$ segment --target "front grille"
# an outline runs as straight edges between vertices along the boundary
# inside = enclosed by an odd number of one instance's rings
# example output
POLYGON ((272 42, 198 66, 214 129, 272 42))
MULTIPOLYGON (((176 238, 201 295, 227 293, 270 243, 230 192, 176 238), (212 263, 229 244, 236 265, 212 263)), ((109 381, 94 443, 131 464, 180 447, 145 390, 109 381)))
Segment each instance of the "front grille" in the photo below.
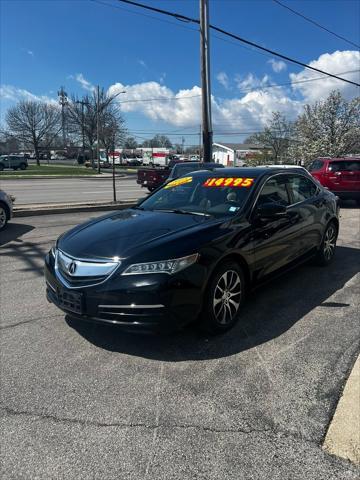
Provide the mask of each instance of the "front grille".
POLYGON ((60 250, 56 250, 55 267, 56 274, 61 283, 70 288, 75 288, 86 287, 99 284, 105 281, 115 272, 116 268, 120 265, 120 261, 113 261, 89 260, 79 259, 72 257, 60 250))

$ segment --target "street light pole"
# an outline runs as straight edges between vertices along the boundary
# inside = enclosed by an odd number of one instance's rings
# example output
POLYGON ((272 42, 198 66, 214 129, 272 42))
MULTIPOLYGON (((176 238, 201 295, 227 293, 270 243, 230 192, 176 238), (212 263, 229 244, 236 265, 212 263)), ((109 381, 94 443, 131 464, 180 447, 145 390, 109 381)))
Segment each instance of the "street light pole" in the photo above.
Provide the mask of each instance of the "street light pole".
POLYGON ((212 158, 212 136, 213 138, 211 115, 211 99, 210 76, 209 42, 209 4, 208 0, 200 0, 200 46, 201 68, 202 101, 202 128, 203 150, 203 162, 211 162, 212 158))

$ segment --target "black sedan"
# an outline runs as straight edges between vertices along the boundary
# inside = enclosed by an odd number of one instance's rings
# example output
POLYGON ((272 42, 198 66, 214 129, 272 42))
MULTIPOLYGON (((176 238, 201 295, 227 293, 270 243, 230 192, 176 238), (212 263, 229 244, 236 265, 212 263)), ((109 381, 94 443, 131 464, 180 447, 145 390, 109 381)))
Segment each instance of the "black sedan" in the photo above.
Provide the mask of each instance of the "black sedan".
POLYGON ((328 265, 333 259, 339 227, 337 197, 325 189, 304 170, 271 168, 227 168, 210 171, 199 171, 169 182, 133 208, 106 215, 78 226, 62 235, 46 257, 45 273, 48 299, 69 315, 80 319, 117 325, 132 329, 172 330, 197 319, 209 333, 221 333, 232 327, 241 316, 241 307, 246 294, 251 288, 312 257, 321 265, 328 265))

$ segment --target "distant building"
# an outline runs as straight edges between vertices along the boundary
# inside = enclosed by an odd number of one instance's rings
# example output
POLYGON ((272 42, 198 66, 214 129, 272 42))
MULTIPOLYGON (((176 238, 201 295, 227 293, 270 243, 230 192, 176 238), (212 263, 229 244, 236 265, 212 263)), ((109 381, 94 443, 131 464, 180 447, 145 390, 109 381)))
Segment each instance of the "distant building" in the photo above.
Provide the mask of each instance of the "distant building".
POLYGON ((213 161, 220 163, 226 166, 241 166, 245 164, 247 159, 251 159, 258 154, 264 152, 264 146, 256 144, 219 143, 213 143, 213 161))

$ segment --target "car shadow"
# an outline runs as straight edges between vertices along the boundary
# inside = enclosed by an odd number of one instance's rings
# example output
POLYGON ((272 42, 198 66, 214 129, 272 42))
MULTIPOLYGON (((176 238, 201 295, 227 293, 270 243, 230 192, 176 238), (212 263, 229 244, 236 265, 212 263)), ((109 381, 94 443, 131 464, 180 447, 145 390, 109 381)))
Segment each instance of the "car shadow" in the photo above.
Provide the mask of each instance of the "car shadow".
POLYGON ((338 247, 335 259, 331 265, 325 268, 306 264, 251 293, 242 310, 239 322, 232 330, 220 336, 210 337, 200 333, 194 325, 180 332, 169 335, 144 335, 128 333, 117 327, 85 322, 66 317, 66 322, 88 341, 100 348, 110 351, 157 360, 172 362, 188 360, 199 360, 214 359, 233 355, 245 350, 253 348, 280 336, 316 307, 327 308, 332 307, 347 308, 349 304, 327 301, 331 296, 340 289, 357 273, 360 260, 360 250, 346 247, 338 247))
POLYGON ((0 247, 12 241, 15 241, 25 234, 33 230, 35 227, 25 224, 18 224, 13 222, 9 222, 4 230, 0 231, 0 247))

